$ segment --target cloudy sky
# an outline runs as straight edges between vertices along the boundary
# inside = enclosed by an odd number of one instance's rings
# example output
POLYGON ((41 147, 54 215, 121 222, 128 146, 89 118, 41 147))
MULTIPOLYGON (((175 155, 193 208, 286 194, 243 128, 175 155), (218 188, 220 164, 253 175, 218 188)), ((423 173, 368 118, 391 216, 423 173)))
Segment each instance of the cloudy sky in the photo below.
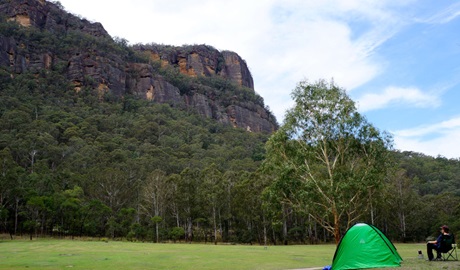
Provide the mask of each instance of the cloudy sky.
POLYGON ((243 0, 110 0, 59 0, 67 11, 94 22, 101 22, 110 35, 126 39, 130 44, 141 43, 154 43, 174 45, 195 44, 208 44, 220 50, 230 50, 236 52, 247 62, 254 79, 256 92, 264 98, 265 102, 282 124, 285 111, 293 105, 290 94, 300 80, 314 82, 319 79, 334 80, 336 84, 346 89, 349 95, 357 104, 360 112, 377 127, 393 134, 396 149, 420 152, 428 155, 460 158, 460 92, 460 2, 449 0, 260 0, 253 1, 243 0))

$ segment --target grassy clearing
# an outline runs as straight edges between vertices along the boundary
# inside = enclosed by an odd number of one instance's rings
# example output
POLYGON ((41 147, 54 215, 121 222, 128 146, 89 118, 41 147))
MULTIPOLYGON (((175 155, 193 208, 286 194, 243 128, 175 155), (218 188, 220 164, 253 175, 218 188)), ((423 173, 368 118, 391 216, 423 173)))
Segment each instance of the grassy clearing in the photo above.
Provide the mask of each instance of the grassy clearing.
MULTIPOLYGON (((194 244, 159 244, 145 243, 66 240, 57 240, 42 239, 33 241, 25 240, 6 240, 0 241, 0 269, 108 269, 191 269, 195 270, 218 269, 284 269, 321 268, 326 265, 330 265, 335 251, 335 245, 277 246, 270 246, 266 249, 261 246, 194 244)), ((396 247, 404 260, 402 269, 460 269, 460 262, 427 262, 423 259, 418 259, 418 250, 422 250, 426 257, 425 244, 400 244, 396 247)))

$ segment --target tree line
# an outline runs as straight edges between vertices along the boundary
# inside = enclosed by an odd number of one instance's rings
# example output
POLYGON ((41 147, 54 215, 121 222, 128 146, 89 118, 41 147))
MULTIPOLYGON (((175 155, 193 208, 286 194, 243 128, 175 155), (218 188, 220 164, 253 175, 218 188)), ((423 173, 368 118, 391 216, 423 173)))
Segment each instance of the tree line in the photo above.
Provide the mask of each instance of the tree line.
MULTIPOLYGON (((306 112, 293 110, 282 127, 274 134, 256 134, 222 125, 189 112, 127 96, 123 98, 106 95, 102 101, 90 88, 75 93, 60 74, 48 74, 39 78, 28 74, 20 74, 13 78, 2 76, 0 107, 0 231, 12 235, 71 237, 92 237, 160 242, 167 241, 251 243, 266 244, 310 243, 335 241, 354 222, 374 223, 395 241, 421 241, 434 232, 440 223, 448 223, 456 233, 460 225, 457 220, 459 208, 458 175, 460 161, 439 157, 435 158, 416 153, 391 151, 391 138, 375 129, 363 119, 353 114, 352 101, 343 96, 338 101, 349 121, 340 125, 337 116, 324 114, 324 108, 318 108, 317 122, 314 126, 302 119, 306 112), (289 130, 299 123, 312 129, 288 138, 289 130), (320 134, 318 123, 330 134, 326 137, 320 134), (335 160, 335 168, 327 162, 335 160)), ((318 84, 300 84, 297 94, 300 99, 305 88, 318 88, 320 93, 342 93, 338 87, 322 82, 318 84)))
MULTIPOLYGON (((394 241, 421 241, 437 231, 440 224, 449 224, 455 234, 460 230, 459 216, 460 190, 460 160, 426 156, 420 153, 395 151, 392 147, 391 135, 379 130, 357 112, 353 102, 340 87, 331 82, 300 82, 292 94, 296 105, 287 113, 285 122, 275 134, 253 133, 223 125, 200 117, 191 110, 185 111, 163 104, 155 104, 132 96, 98 95, 91 86, 91 78, 86 78, 80 91, 76 93, 66 78, 66 56, 56 60, 51 69, 16 74, 7 67, 0 68, 0 232, 15 236, 91 237, 159 242, 170 241, 274 244, 336 242, 353 223, 364 222, 376 225, 394 241)), ((82 47, 119 55, 127 61, 146 62, 146 58, 128 46, 125 40, 98 39, 73 31, 49 32, 22 28, 15 24, 1 22, 0 34, 35 46, 25 46, 22 50, 50 51, 57 55, 68 55, 82 47)), ((234 96, 263 106, 263 99, 253 92, 238 88, 221 78, 187 78, 172 67, 162 68, 156 63, 152 63, 154 69, 184 93, 199 85, 197 92, 212 89, 225 105, 234 96)))
MULTIPOLYGON (((65 77, 57 75, 36 79, 33 75, 21 74, 12 79, 5 76, 2 86, 0 105, 1 109, 0 127, 1 171, 0 193, 2 230, 14 234, 45 234, 126 237, 132 227, 143 228, 144 232, 135 235, 145 237, 154 217, 162 235, 169 232, 169 223, 179 228, 185 227, 190 239, 193 234, 191 228, 199 225, 204 229, 212 225, 217 228, 216 220, 231 215, 223 212, 221 204, 213 208, 214 222, 210 223, 208 215, 200 214, 210 202, 208 186, 212 184, 220 201, 225 175, 226 191, 234 193, 236 188, 241 188, 235 179, 237 175, 243 175, 247 178, 256 171, 264 155, 264 144, 269 134, 249 133, 220 124, 192 113, 178 110, 164 104, 153 104, 135 97, 115 97, 108 94, 102 102, 90 88, 76 94, 67 83, 65 77), (162 195, 146 194, 148 190, 157 190, 163 180, 162 195), (52 80, 56 88, 49 86, 52 80)), ((241 207, 233 206, 235 211, 241 207)))

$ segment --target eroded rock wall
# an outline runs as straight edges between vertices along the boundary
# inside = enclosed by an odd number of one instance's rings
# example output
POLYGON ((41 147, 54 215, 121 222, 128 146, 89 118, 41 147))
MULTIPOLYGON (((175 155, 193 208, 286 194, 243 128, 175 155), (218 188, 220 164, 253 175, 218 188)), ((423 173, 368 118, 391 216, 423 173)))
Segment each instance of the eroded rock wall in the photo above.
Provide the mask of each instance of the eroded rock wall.
POLYGON ((254 89, 254 85, 252 76, 246 63, 237 53, 229 51, 219 51, 211 46, 205 45, 194 45, 177 47, 164 45, 139 45, 134 47, 137 50, 148 53, 151 59, 155 61, 161 61, 163 66, 168 65, 177 66, 182 74, 188 75, 193 77, 200 76, 212 76, 216 75, 227 79, 239 85, 254 89))
MULTIPOLYGON (((42 70, 50 69, 57 65, 64 65, 65 75, 74 86, 74 90, 78 92, 83 87, 91 87, 101 95, 108 92, 118 96, 133 94, 152 102, 167 103, 172 106, 194 110, 204 117, 211 118, 223 123, 255 132, 273 132, 277 127, 276 121, 263 106, 241 100, 227 102, 216 99, 216 89, 207 89, 205 85, 191 86, 185 93, 158 73, 151 64, 130 62, 128 57, 106 49, 97 48, 98 40, 102 40, 99 44, 115 43, 100 23, 93 23, 75 16, 66 12, 57 4, 41 0, 14 0, 0 1, 0 15, 8 20, 18 23, 20 27, 35 28, 39 31, 59 34, 65 36, 80 32, 89 37, 89 47, 76 44, 65 50, 57 50, 29 40, 18 38, 13 35, 0 35, 0 66, 11 73, 12 78, 19 73, 30 72, 37 74, 42 70)), ((219 76, 247 88, 254 89, 253 80, 245 61, 236 53, 228 51, 221 52, 209 45, 199 45, 178 47, 162 45, 155 46, 139 45, 131 49, 148 54, 151 61, 160 61, 161 65, 176 68, 183 74, 191 77, 204 76, 219 76)))

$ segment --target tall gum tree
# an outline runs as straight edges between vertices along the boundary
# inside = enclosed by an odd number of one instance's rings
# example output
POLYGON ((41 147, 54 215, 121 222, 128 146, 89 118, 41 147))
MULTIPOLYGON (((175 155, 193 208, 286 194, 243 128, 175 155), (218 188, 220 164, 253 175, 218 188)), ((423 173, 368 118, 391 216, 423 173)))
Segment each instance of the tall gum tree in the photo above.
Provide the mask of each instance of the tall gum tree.
POLYGON ((342 232, 355 223, 366 213, 373 213, 373 198, 382 188, 389 164, 388 159, 389 150, 392 146, 392 137, 384 132, 380 132, 358 113, 355 104, 348 96, 344 90, 331 82, 321 80, 315 83, 301 81, 292 93, 295 104, 293 108, 287 111, 283 125, 270 139, 267 144, 267 158, 263 167, 276 176, 275 180, 269 188, 268 192, 279 198, 281 202, 307 214, 333 235, 337 244, 340 240, 342 232))

